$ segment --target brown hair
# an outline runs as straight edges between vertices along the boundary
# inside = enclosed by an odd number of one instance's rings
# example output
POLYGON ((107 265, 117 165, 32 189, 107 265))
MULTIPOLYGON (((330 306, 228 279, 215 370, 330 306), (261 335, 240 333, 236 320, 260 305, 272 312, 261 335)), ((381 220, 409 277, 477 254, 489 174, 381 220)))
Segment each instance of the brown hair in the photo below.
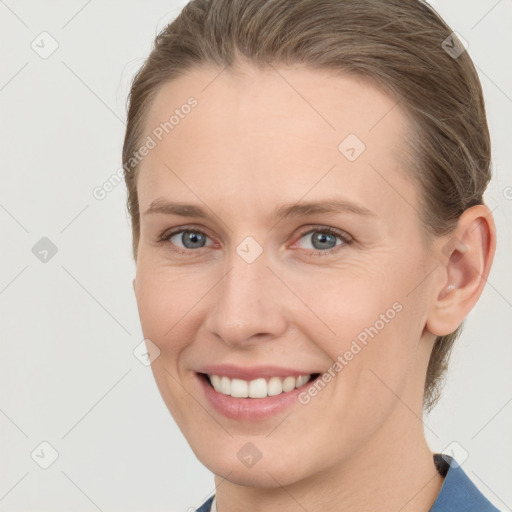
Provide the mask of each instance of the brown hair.
MULTIPOLYGON (((140 233, 139 210, 136 186, 138 166, 132 157, 142 143, 146 114, 155 95, 164 84, 188 70, 203 64, 213 64, 234 71, 243 60, 261 68, 275 64, 303 64, 313 69, 353 73, 372 81, 397 100, 414 123, 406 144, 410 149, 409 174, 416 179, 421 191, 420 219, 429 238, 449 234, 466 208, 483 203, 483 193, 490 179, 490 141, 481 86, 472 61, 448 26, 428 4, 421 0, 191 0, 176 18, 157 35, 150 54, 133 79, 129 99, 127 126, 122 155, 128 194, 127 206, 131 216, 133 239, 133 255, 136 261, 140 233)), ((454 332, 436 339, 430 359, 425 382, 424 407, 428 411, 437 403, 450 352, 462 329, 462 325, 454 332)))

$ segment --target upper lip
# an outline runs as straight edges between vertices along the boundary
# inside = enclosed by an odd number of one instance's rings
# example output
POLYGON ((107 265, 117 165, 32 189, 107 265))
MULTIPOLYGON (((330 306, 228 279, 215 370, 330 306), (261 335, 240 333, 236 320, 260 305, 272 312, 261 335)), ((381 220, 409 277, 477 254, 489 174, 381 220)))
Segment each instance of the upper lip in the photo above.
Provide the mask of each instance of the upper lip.
POLYGON ((227 364, 219 364, 217 365, 208 365, 204 366, 198 370, 198 373, 202 373, 210 375, 226 376, 232 379, 236 378, 249 381, 259 378, 268 378, 276 376, 283 378, 290 376, 299 377, 297 376, 314 374, 319 372, 314 372, 307 370, 300 370, 268 365, 245 367, 227 364))

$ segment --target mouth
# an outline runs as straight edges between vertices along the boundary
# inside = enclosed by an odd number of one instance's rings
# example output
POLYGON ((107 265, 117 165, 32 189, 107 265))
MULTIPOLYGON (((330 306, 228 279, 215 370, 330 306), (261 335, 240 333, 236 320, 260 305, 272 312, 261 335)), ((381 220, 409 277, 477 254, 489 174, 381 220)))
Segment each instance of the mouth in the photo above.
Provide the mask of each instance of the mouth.
POLYGON ((315 380, 322 374, 316 373, 294 376, 281 377, 275 376, 257 378, 249 381, 244 379, 234 378, 214 374, 198 373, 198 376, 211 388, 217 393, 235 398, 260 399, 268 398, 280 395, 284 395, 302 387, 315 380))

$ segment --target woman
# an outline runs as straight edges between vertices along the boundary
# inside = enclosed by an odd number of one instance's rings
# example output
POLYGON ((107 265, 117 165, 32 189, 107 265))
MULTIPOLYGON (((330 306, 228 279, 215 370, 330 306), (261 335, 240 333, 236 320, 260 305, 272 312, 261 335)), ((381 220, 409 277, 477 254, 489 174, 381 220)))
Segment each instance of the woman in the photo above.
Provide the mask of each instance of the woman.
POLYGON ((134 79, 131 90, 123 158, 133 232, 133 253, 137 263, 134 290, 154 376, 165 403, 198 459, 215 474, 216 493, 200 506, 199 511, 377 510, 410 511, 496 510, 471 482, 452 456, 432 453, 425 439, 421 415, 435 406, 451 348, 466 317, 481 296, 497 244, 493 216, 481 198, 490 178, 490 143, 480 82, 464 45, 432 9, 420 0, 194 0, 157 36, 154 49, 134 79))

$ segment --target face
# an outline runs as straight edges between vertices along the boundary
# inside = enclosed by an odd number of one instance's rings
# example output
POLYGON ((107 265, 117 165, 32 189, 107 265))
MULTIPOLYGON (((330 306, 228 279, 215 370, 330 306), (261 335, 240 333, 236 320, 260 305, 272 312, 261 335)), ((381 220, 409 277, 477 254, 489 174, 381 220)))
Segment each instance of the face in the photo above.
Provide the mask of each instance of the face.
POLYGON ((137 185, 141 216, 141 227, 134 287, 144 336, 160 351, 151 368, 166 405, 198 458, 213 472, 239 484, 266 487, 289 484, 336 467, 348 467, 355 456, 377 455, 411 424, 420 424, 412 411, 420 412, 429 347, 424 329, 428 306, 428 274, 431 264, 418 217, 418 191, 398 161, 408 129, 405 115, 390 97, 368 83, 346 75, 334 75, 296 66, 264 71, 246 68, 239 75, 203 66, 171 82, 159 91, 146 118, 146 134, 157 143, 142 160, 137 185), (198 104, 183 110, 178 123, 158 140, 159 127, 193 95, 198 104), (309 382, 289 377, 312 376, 309 382), (212 378, 219 391, 210 386, 208 373, 212 378))

